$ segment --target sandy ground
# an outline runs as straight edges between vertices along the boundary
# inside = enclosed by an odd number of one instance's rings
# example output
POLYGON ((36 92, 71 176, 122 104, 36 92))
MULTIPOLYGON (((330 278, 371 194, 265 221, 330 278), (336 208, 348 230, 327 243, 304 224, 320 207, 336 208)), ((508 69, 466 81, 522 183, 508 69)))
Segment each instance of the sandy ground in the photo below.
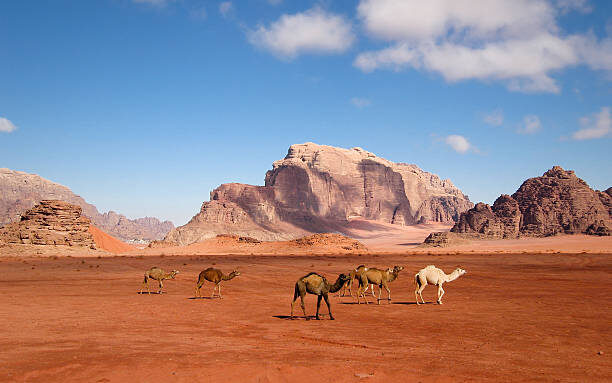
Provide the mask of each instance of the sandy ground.
MULTIPOLYGON (((285 256, 179 256, 151 257, 0 257, 0 381, 19 382, 197 382, 228 381, 255 382, 311 382, 317 380, 340 382, 424 382, 479 381, 612 382, 612 295, 612 257, 593 254, 410 255, 387 255, 285 256), (399 279, 391 284, 393 304, 357 305, 351 297, 332 297, 333 322, 325 315, 321 321, 287 320, 294 282, 309 271, 317 271, 334 280, 338 273, 362 263, 371 266, 405 265, 399 279), (414 305, 413 273, 427 264, 436 264, 449 272, 460 264, 469 274, 445 286, 444 304, 414 305), (200 270, 212 265, 227 271, 237 267, 243 274, 222 287, 223 299, 192 299, 195 280, 200 270), (139 295, 143 271, 154 265, 181 271, 176 280, 165 281, 166 294, 139 295)), ((313 315, 317 299, 307 296, 306 311, 313 315)), ((431 302, 435 298, 435 287, 427 287, 423 295, 431 302)), ((211 285, 206 285, 203 293, 210 293, 211 285)))

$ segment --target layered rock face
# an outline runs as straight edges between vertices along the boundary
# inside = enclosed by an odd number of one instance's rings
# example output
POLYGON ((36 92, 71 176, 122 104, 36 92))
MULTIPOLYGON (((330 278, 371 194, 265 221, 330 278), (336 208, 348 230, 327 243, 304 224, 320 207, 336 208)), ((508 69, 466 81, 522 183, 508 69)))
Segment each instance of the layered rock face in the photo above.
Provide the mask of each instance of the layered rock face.
POLYGON ((573 171, 567 171, 556 165, 541 177, 537 177, 526 180, 512 196, 503 195, 496 200, 492 208, 483 203, 479 203, 472 209, 462 214, 459 220, 450 231, 458 233, 477 233, 500 238, 514 238, 520 235, 537 236, 547 236, 559 233, 574 234, 582 233, 597 235, 610 235, 612 228, 612 197, 609 189, 604 192, 594 191, 581 179, 576 176, 573 171))
POLYGON ((11 223, 0 228, 0 240, 6 243, 13 244, 56 245, 81 246, 96 249, 94 239, 89 230, 90 221, 87 217, 83 216, 81 207, 57 200, 43 200, 39 204, 25 212, 21 217, 20 221, 11 223))
POLYGON ((449 180, 444 180, 413 165, 388 161, 360 148, 344 149, 310 143, 291 146, 286 157, 273 163, 273 169, 267 172, 264 187, 232 183, 222 185, 211 192, 210 201, 203 204, 200 212, 189 223, 170 232, 165 241, 184 245, 227 233, 252 237, 262 240, 279 240, 296 238, 310 233, 340 231, 349 219, 357 217, 401 225, 409 225, 427 221, 448 222, 458 218, 460 213, 472 207, 472 202, 449 180))
POLYGON ((174 226, 170 221, 161 222, 157 219, 148 217, 132 220, 112 211, 102 214, 93 206, 64 186, 45 179, 37 175, 16 171, 0 167, 0 226, 13 222, 19 221, 21 214, 36 205, 42 200, 49 199, 62 200, 79 206, 83 209, 83 214, 91 219, 93 224, 108 233, 123 240, 143 240, 148 241, 163 238, 174 226))

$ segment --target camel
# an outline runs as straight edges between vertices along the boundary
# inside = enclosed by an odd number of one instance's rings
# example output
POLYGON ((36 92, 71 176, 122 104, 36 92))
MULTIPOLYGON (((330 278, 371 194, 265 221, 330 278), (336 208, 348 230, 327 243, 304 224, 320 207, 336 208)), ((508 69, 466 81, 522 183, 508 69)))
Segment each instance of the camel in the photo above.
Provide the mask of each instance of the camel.
POLYGON ((214 298, 214 293, 218 286, 218 294, 219 298, 222 298, 221 293, 221 287, 220 285, 222 281, 228 281, 241 274, 239 271, 234 270, 228 275, 224 275, 221 270, 210 267, 203 271, 199 274, 197 284, 196 282, 195 295, 197 297, 201 297, 200 290, 205 281, 211 282, 215 284, 210 298, 214 298))
POLYGON ((140 294, 142 294, 142 289, 146 286, 148 293, 150 293, 148 282, 149 279, 157 280, 159 283, 159 289, 158 294, 162 294, 163 284, 163 280, 168 279, 175 279, 176 274, 180 274, 178 270, 173 270, 169 273, 167 273, 162 269, 158 267, 153 267, 144 273, 144 277, 143 286, 141 287, 140 294))
POLYGON ((333 285, 328 282, 325 277, 313 272, 312 272, 297 280, 294 290, 294 296, 291 305, 291 313, 290 318, 293 319, 293 311, 295 302, 299 296, 301 300, 301 307, 305 317, 308 320, 305 309, 304 300, 306 293, 317 295, 317 307, 315 319, 319 320, 319 311, 322 297, 325 301, 328 308, 330 319, 334 320, 331 310, 328 295, 329 292, 334 293, 341 289, 342 286, 349 280, 349 276, 345 274, 340 274, 333 285))
POLYGON ((355 280, 359 281, 361 277, 361 274, 368 270, 367 269, 364 265, 359 265, 357 268, 350 270, 348 274, 349 276, 349 280, 343 285, 342 290, 340 296, 345 296, 346 290, 348 289, 349 294, 352 298, 352 290, 353 280, 355 280))
POLYGON ((402 266, 394 266, 393 268, 389 268, 386 270, 382 270, 375 268, 370 268, 361 275, 357 297, 358 305, 360 302, 359 298, 362 297, 367 305, 368 303, 365 293, 368 288, 368 284, 372 284, 372 293, 373 291, 373 285, 377 285, 379 288, 379 295, 377 299, 377 304, 380 304, 383 287, 388 292, 388 302, 391 301, 390 291, 388 284, 396 279, 403 268, 402 266))
POLYGON ((429 265, 418 272, 415 276, 416 287, 415 292, 416 304, 419 305, 418 297, 419 299, 419 295, 423 303, 425 303, 422 294, 423 289, 429 284, 438 286, 438 296, 437 303, 442 305, 442 297, 445 292, 442 287, 443 283, 453 281, 468 272, 460 268, 455 269, 451 274, 447 275, 441 269, 437 268, 433 265, 429 265))

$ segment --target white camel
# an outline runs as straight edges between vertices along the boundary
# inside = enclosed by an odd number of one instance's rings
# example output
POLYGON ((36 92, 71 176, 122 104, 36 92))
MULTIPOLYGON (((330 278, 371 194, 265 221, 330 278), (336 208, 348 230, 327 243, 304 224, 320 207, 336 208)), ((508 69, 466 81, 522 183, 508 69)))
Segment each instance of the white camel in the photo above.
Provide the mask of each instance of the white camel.
POLYGON ((416 288, 415 292, 416 304, 419 305, 418 297, 420 297, 423 303, 425 303, 421 293, 428 283, 429 284, 438 286, 438 296, 437 303, 442 304, 441 299, 445 292, 442 287, 443 283, 453 281, 468 272, 460 268, 455 269, 451 274, 445 274, 443 270, 437 268, 433 265, 429 265, 418 272, 415 276, 416 288))

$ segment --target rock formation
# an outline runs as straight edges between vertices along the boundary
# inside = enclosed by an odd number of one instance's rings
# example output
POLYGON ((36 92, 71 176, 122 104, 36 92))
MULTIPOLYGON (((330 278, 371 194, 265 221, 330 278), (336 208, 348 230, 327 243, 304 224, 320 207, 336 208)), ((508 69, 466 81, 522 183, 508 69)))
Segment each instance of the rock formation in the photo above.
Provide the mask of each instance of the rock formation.
POLYGON ((39 204, 28 210, 22 215, 20 221, 11 223, 0 228, 0 240, 9 244, 58 245, 79 246, 83 247, 96 248, 93 236, 89 231, 90 221, 87 217, 83 216, 81 207, 57 200, 43 200, 39 204))
POLYGON ((45 179, 37 175, 12 170, 0 167, 0 226, 13 222, 19 221, 21 214, 43 200, 48 199, 62 200, 80 206, 85 216, 89 217, 94 225, 108 233, 123 240, 144 240, 148 241, 163 238, 175 226, 169 221, 161 222, 157 219, 148 217, 132 220, 112 211, 102 214, 93 206, 64 186, 45 179))
POLYGON ((574 234, 582 233, 597 235, 610 235, 612 228, 612 202, 611 189, 601 192, 594 191, 581 179, 576 176, 573 171, 566 171, 557 165, 540 177, 527 179, 512 196, 502 195, 497 199, 492 207, 480 202, 473 208, 462 214, 450 232, 463 233, 479 233, 490 237, 505 238, 514 238, 520 235, 537 236, 547 236, 559 233, 574 234))
POLYGON ((292 239, 312 233, 341 231, 348 221, 356 217, 401 225, 409 225, 427 221, 450 222, 459 218, 460 213, 472 207, 472 202, 449 180, 444 180, 413 165, 388 161, 360 148, 344 149, 310 143, 291 146, 285 158, 273 163, 273 169, 267 172, 264 187, 233 183, 222 185, 211 192, 210 201, 203 204, 199 213, 187 224, 171 231, 164 241, 183 245, 214 237, 218 234, 227 233, 251 237, 261 240, 277 240, 292 239))

